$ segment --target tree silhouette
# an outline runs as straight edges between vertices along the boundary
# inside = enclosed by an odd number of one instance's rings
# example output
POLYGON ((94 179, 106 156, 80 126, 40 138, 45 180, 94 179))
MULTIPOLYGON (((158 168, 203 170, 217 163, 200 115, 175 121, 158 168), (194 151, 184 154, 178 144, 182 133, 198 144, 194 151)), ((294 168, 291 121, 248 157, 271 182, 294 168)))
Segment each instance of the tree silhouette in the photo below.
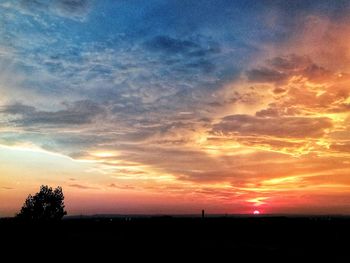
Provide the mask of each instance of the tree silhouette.
POLYGON ((59 220, 68 213, 63 209, 65 208, 64 201, 64 197, 61 186, 53 190, 50 186, 44 185, 40 186, 40 191, 33 196, 29 195, 25 201, 21 210, 17 216, 19 218, 27 220, 59 220))

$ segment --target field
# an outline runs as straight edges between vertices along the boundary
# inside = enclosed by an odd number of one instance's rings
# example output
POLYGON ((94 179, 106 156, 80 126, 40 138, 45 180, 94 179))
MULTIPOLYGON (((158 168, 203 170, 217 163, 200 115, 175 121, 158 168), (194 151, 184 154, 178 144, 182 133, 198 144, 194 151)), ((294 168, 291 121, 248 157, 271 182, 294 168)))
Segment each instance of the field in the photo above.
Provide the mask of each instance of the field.
POLYGON ((350 229, 350 219, 346 217, 219 217, 206 218, 178 217, 161 216, 163 217, 102 217, 68 218, 56 223, 29 223, 19 222, 12 219, 4 219, 0 220, 1 242, 1 250, 6 254, 31 257, 37 258, 44 255, 56 258, 63 258, 88 259, 95 258, 105 262, 109 259, 129 258, 154 259, 162 259, 166 262, 171 259, 181 260, 188 257, 200 259, 232 259, 230 263, 236 259, 256 260, 269 259, 284 262, 288 260, 311 259, 326 259, 332 262, 344 262, 348 257, 350 229), (19 250, 21 253, 13 253, 19 250))

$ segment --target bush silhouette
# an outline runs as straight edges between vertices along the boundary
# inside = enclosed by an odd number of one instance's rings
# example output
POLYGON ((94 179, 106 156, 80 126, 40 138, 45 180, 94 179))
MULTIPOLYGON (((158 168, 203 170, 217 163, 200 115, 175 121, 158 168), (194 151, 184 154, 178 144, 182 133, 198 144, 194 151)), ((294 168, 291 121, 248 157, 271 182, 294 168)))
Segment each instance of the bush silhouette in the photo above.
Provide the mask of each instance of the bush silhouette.
POLYGON ((68 213, 63 209, 65 208, 64 201, 64 197, 61 186, 53 190, 51 187, 42 185, 40 188, 40 191, 33 196, 29 195, 25 201, 21 210, 17 216, 18 218, 28 220, 59 220, 68 213))

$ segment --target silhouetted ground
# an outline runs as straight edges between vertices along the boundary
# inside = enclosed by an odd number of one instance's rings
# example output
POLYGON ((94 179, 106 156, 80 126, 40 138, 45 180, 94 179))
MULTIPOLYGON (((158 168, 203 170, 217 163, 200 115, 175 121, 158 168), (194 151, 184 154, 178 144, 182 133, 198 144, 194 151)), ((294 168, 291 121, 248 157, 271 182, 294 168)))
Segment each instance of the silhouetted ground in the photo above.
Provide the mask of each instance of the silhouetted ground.
POLYGON ((278 217, 236 218, 188 218, 154 217, 144 217, 127 219, 123 218, 70 218, 54 223, 25 223, 10 219, 0 219, 1 245, 0 249, 3 256, 7 253, 15 257, 39 258, 45 254, 48 259, 76 260, 97 259, 97 262, 116 261, 122 258, 152 260, 162 260, 166 262, 174 260, 181 262, 189 258, 202 259, 213 259, 215 263, 222 258, 226 258, 230 262, 246 262, 252 259, 261 261, 267 259, 283 262, 307 259, 309 263, 319 259, 331 262, 350 262, 350 219, 345 217, 300 217, 296 218, 278 217))

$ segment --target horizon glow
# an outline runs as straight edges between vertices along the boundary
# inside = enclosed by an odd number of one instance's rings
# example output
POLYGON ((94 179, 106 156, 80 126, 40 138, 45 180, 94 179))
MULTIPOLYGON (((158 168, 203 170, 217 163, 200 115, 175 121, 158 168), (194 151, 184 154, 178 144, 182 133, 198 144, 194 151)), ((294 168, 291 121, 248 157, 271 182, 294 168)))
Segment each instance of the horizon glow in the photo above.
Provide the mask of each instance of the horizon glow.
POLYGON ((20 208, 28 194, 37 192, 42 184, 62 186, 68 215, 108 213, 129 214, 199 214, 202 209, 211 214, 286 214, 350 214, 350 41, 350 3, 346 1, 247 1, 209 0, 198 1, 148 0, 113 1, 109 0, 28 0, 18 1, 0 0, 0 216, 13 216, 20 208))

